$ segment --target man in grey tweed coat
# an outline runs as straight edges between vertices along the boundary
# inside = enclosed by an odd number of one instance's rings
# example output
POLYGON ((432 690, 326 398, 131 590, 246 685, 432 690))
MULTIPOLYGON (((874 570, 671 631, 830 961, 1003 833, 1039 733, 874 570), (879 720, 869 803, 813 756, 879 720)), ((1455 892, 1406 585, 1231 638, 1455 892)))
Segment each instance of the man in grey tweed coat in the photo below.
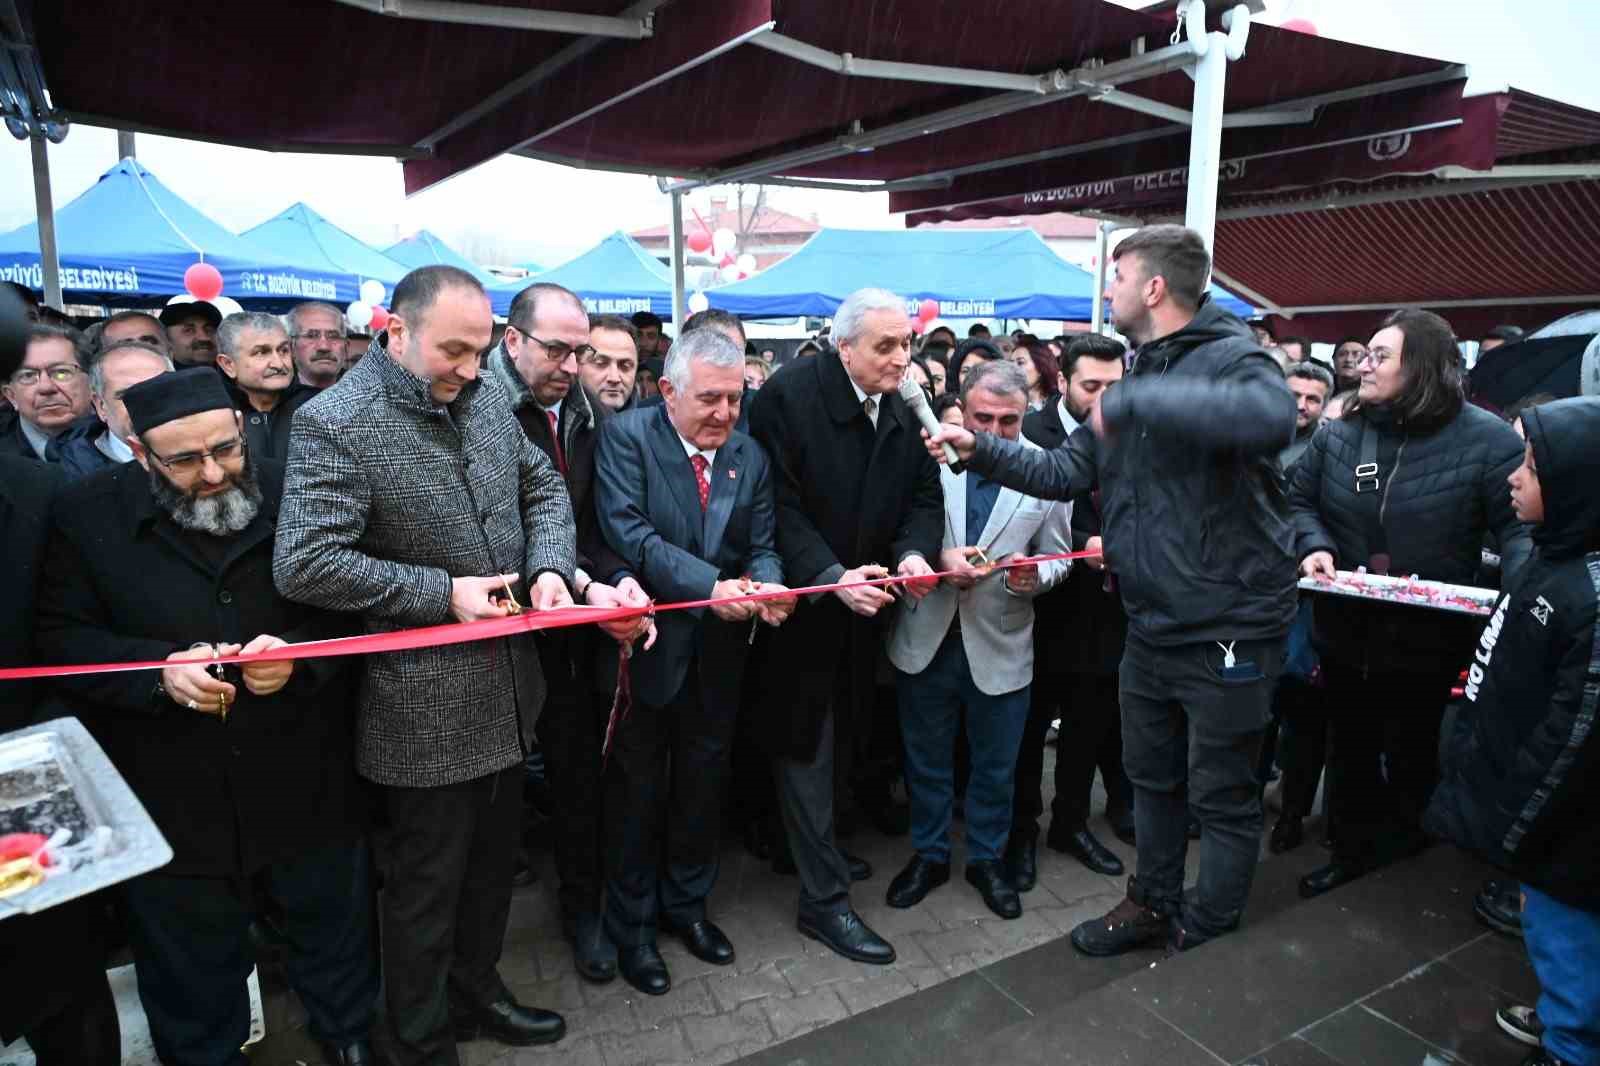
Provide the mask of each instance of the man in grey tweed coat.
MULTIPOLYGON (((321 607, 360 614, 369 633, 504 616, 507 589, 535 610, 569 605, 575 554, 574 523, 562 477, 516 423, 503 387, 478 377, 478 356, 490 344, 490 302, 475 278, 455 268, 430 265, 408 274, 395 289, 390 326, 346 377, 299 410, 293 424, 274 560, 274 578, 284 596, 321 607)), ((512 868, 520 811, 522 757, 545 693, 539 658, 530 636, 367 655, 358 710, 357 769, 382 789, 389 827, 379 852, 384 868, 382 948, 392 1049, 402 1063, 458 1064, 455 1041, 483 1036, 514 1044, 552 1043, 565 1033, 560 1015, 518 1005, 496 973, 509 910, 512 868)))

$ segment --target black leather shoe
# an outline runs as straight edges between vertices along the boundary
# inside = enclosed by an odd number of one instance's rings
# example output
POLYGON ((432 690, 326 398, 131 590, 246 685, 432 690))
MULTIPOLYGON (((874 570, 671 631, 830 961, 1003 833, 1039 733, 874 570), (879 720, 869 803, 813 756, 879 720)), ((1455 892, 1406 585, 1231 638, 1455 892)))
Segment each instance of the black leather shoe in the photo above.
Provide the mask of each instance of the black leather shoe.
POLYGON ((1494 930, 1509 936, 1523 937, 1520 904, 1520 889, 1516 883, 1491 880, 1485 882, 1474 901, 1474 912, 1480 921, 1494 930))
MULTIPOLYGON (((849 879, 853 882, 865 881, 872 876, 872 867, 867 861, 846 852, 841 852, 847 862, 849 879)), ((791 853, 786 846, 775 851, 772 863, 773 872, 781 876, 796 876, 798 872, 791 853)))
POLYGON ((641 992, 655 997, 664 994, 671 989, 670 975, 665 962, 654 943, 618 950, 618 967, 624 979, 632 986, 641 992))
POLYGON ((1095 872, 1113 876, 1120 876, 1125 872, 1123 862, 1108 849, 1086 828, 1079 828, 1075 832, 1059 834, 1053 825, 1047 837, 1047 845, 1054 850, 1070 855, 1095 872))
POLYGON ((565 1036, 566 1026, 562 1017, 556 1013, 519 1004, 508 995, 487 1006, 467 1009, 455 1014, 452 1020, 457 1042, 486 1039, 513 1046, 524 1046, 553 1043, 565 1036))
POLYGON ((730 941, 717 925, 708 920, 703 919, 685 926, 663 925, 667 932, 680 938, 691 954, 702 961, 716 965, 727 965, 735 962, 735 951, 730 941))
POLYGON ((1035 888, 1037 883, 1037 828, 1013 831, 1007 845, 1004 859, 1005 873, 1012 886, 1020 893, 1026 893, 1035 888))
POLYGON ((1373 869, 1371 865, 1360 862, 1334 860, 1335 861, 1302 877, 1298 886, 1299 894, 1302 898, 1309 899, 1319 896, 1361 877, 1373 869))
POLYGON ((892 881, 887 891, 886 900, 889 906, 904 909, 920 903, 931 890, 946 883, 949 878, 949 864, 932 862, 919 854, 914 856, 892 881))
POLYGON ((608 936, 598 915, 585 914, 578 917, 571 938, 576 972, 586 980, 596 983, 606 983, 614 979, 617 973, 617 949, 608 936))
POLYGON ((387 1066, 386 1061, 378 1056, 370 1041, 363 1040, 340 1046, 324 1042, 322 1048, 327 1066, 387 1066))
POLYGON ((870 879, 873 872, 871 865, 866 860, 850 854, 846 852, 842 852, 847 863, 849 871, 849 877, 852 882, 858 882, 870 879))
POLYGON ((994 861, 968 863, 965 875, 967 881, 979 889, 981 895, 989 909, 998 916, 1005 919, 1015 919, 1021 917, 1022 909, 1019 895, 1006 878, 1002 863, 994 861))
POLYGON ((1132 809, 1125 809, 1113 811, 1108 809, 1106 816, 1114 835, 1122 842, 1131 846, 1136 844, 1136 833, 1134 817, 1132 809))
POLYGON ((1303 824, 1300 816, 1283 813, 1275 823, 1270 835, 1268 844, 1270 853, 1280 854, 1296 849, 1303 841, 1303 824))
POLYGON ((1159 947, 1168 941, 1170 932, 1168 919, 1137 897, 1136 885, 1130 880, 1128 896, 1102 917, 1080 923, 1072 932, 1070 938, 1074 947, 1082 953, 1097 957, 1109 957, 1142 948, 1159 947))
POLYGON ((895 962, 896 954, 892 946, 869 928, 852 909, 841 913, 808 916, 802 913, 797 920, 797 928, 803 935, 820 942, 839 954, 854 961, 877 965, 885 965, 895 962))

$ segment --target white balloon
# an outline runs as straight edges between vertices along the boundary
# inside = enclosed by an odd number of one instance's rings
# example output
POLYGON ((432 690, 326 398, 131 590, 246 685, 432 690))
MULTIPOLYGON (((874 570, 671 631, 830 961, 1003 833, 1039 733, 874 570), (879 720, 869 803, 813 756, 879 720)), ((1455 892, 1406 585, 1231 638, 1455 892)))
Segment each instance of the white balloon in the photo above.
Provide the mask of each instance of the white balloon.
POLYGON ((757 268, 757 262, 756 257, 752 254, 747 252, 738 256, 735 264, 740 272, 747 275, 755 273, 757 268))
POLYGON ((723 227, 716 230, 713 235, 713 248, 714 258, 719 259, 733 251, 737 243, 737 236, 731 229, 723 227))
POLYGON ((367 303, 360 301, 350 303, 346 310, 346 316, 351 326, 360 329, 366 328, 370 324, 372 317, 372 307, 367 303))
POLYGON ((719 273, 720 280, 725 283, 732 282, 738 280, 740 272, 737 264, 730 264, 730 265, 720 268, 719 273))
POLYGON ((375 305, 382 304, 386 295, 385 286, 379 281, 371 279, 362 282, 359 292, 360 296, 360 302, 369 305, 375 305))
POLYGON ((692 313, 698 313, 709 309, 709 300, 705 293, 700 291, 696 291, 688 297, 687 304, 688 310, 692 313))
POLYGON ((172 306, 195 302, 196 298, 190 294, 186 293, 182 293, 172 296, 167 302, 167 306, 172 306))
POLYGON ((209 301, 224 317, 242 312, 242 306, 234 299, 224 296, 218 296, 209 301))

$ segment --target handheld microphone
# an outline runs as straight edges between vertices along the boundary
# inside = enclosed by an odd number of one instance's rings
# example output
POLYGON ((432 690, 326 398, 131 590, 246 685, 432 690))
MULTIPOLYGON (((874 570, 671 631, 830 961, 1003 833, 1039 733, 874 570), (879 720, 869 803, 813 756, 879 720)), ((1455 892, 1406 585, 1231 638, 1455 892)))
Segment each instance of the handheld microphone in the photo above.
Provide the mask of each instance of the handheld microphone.
MULTIPOLYGON (((942 427, 929 406, 922 388, 917 382, 909 378, 904 378, 900 383, 898 389, 899 395, 907 404, 922 426, 930 435, 937 434, 942 427)), ((950 470, 953 474, 961 474, 964 469, 964 463, 958 456, 953 446, 947 442, 941 444, 950 470)))

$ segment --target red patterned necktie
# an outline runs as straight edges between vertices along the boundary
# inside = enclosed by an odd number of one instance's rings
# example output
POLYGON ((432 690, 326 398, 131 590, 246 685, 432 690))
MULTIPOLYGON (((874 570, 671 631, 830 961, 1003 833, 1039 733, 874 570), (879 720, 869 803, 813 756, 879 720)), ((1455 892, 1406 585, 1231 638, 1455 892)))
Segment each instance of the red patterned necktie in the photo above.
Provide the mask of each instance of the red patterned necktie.
POLYGON ((695 471, 698 495, 702 511, 708 508, 710 492, 710 484, 708 474, 709 463, 703 454, 696 453, 690 457, 690 461, 695 471))
POLYGON ((550 426, 554 453, 559 472, 564 476, 568 473, 564 452, 562 448, 559 430, 559 422, 557 413, 553 410, 546 409, 546 413, 550 426))

